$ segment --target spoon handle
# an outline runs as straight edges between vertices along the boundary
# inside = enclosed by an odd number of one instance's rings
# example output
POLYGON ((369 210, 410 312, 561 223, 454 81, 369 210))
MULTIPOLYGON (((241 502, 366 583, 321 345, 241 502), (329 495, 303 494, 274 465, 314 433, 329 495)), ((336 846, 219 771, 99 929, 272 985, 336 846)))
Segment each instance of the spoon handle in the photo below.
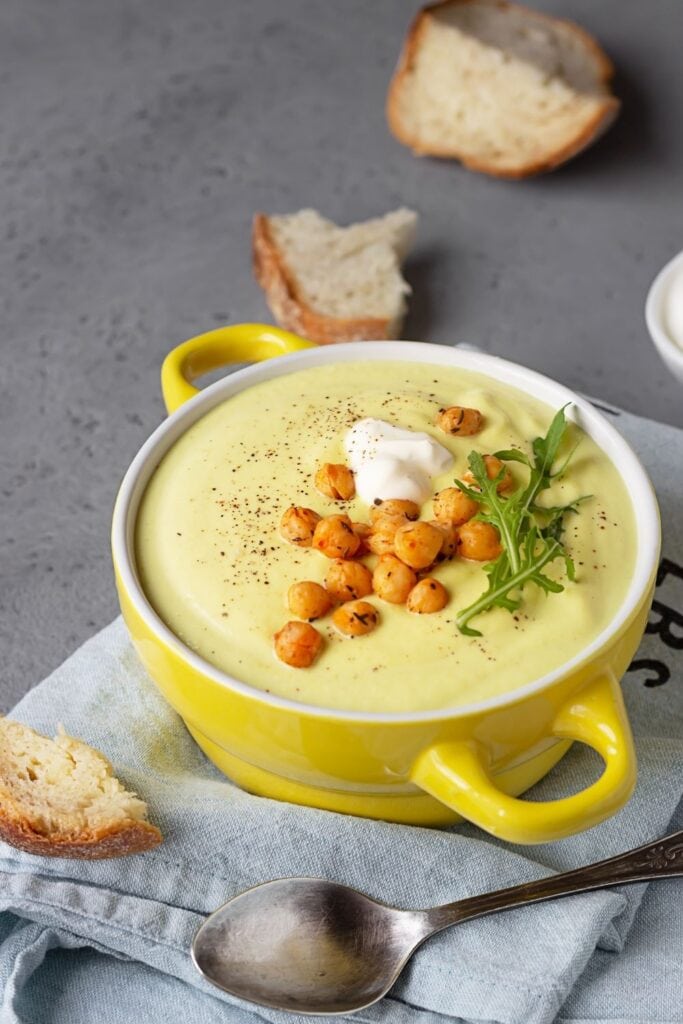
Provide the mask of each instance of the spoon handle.
POLYGON ((467 920, 495 912, 560 897, 613 886, 655 880, 683 875, 683 831, 679 831, 653 842, 608 859, 561 874, 554 875, 516 886, 468 898, 425 912, 429 925, 436 930, 467 920))

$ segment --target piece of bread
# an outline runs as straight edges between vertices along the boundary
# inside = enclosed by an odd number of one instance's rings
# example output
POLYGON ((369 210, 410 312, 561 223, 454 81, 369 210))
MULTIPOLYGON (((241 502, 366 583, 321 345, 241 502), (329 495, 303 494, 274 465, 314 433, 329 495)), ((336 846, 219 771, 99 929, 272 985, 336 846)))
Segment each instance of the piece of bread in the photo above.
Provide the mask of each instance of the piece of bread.
POLYGON ((609 84, 613 74, 612 63, 594 39, 579 26, 502 0, 448 0, 423 8, 411 26, 388 93, 387 118, 391 132, 417 154, 459 159, 468 168, 501 177, 519 178, 550 170, 577 154, 601 135, 616 117, 620 102, 611 94, 609 84))
POLYGON ((123 787, 113 774, 112 767, 102 754, 80 741, 67 736, 61 728, 53 741, 24 725, 6 718, 0 718, 0 839, 29 853, 46 856, 98 859, 145 851, 163 841, 160 831, 147 821, 145 803, 123 787))
POLYGON ((278 216, 254 215, 252 236, 254 274, 265 293, 269 307, 280 326, 322 344, 365 339, 393 339, 399 336, 410 288, 400 274, 400 266, 414 238, 418 216, 408 209, 399 209, 382 217, 341 228, 310 208, 288 215, 278 216))

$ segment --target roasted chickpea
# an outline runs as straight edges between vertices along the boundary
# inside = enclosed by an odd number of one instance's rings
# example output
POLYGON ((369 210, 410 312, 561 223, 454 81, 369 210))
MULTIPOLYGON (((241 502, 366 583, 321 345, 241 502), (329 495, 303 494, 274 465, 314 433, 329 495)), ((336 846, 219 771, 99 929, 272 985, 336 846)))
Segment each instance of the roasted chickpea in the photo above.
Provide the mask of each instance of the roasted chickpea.
POLYGON ((420 580, 410 592, 407 599, 407 610, 418 614, 433 613, 442 610, 448 602, 448 593, 440 582, 430 577, 426 577, 420 580))
POLYGON ((394 555, 389 554, 381 557, 372 575, 372 585, 377 596, 388 602, 396 604, 403 604, 418 580, 413 570, 394 555))
POLYGON ((280 532, 284 539, 295 545, 305 547, 311 546, 314 530, 321 517, 316 512, 309 508, 298 506, 292 506, 284 512, 280 525, 280 532))
POLYGON ((456 527, 472 518, 479 509, 478 503, 469 497, 456 487, 449 487, 437 493, 433 501, 433 513, 438 522, 456 527))
MULTIPOLYGON (((483 457, 488 478, 492 481, 497 477, 504 465, 502 461, 493 455, 484 455, 483 457)), ((497 493, 503 493, 510 490, 514 486, 514 481, 509 469, 505 468, 503 476, 497 487, 497 493)), ((462 478, 463 482, 471 486, 476 486, 476 482, 471 471, 467 471, 462 478)))
POLYGON ((379 618, 379 614, 373 605, 364 601, 352 601, 344 604, 337 608, 332 617, 333 622, 339 631, 349 636, 359 636, 368 634, 376 628, 379 618))
POLYGON ((401 526, 396 532, 394 539, 394 550, 399 559, 414 569, 422 569, 432 564, 440 551, 443 543, 443 535, 439 529, 426 522, 416 522, 401 526))
POLYGON ((332 602, 326 589, 316 582, 308 581, 293 583, 288 590, 287 599, 289 610, 299 618, 311 621, 323 617, 330 609, 332 602))
POLYGON ((442 562, 451 558, 455 555, 457 548, 457 531, 455 527, 447 523, 440 522, 435 520, 430 522, 431 525, 439 529, 443 536, 442 546, 434 561, 438 562, 442 562))
POLYGON ((406 520, 402 517, 380 516, 374 523, 370 534, 366 541, 367 548, 374 554, 381 555, 394 553, 394 541, 397 530, 406 524, 406 520))
POLYGON ((360 545, 360 540, 354 532, 349 517, 344 515, 335 515, 321 519, 315 528, 312 541, 312 547, 330 558, 349 558, 356 554, 360 545))
POLYGON ((365 554, 370 550, 367 543, 372 529, 370 525, 366 523, 356 522, 352 522, 352 527, 356 535, 359 539, 360 543, 357 553, 359 555, 365 554))
POLYGON ((317 471, 315 477, 315 487, 324 495, 334 500, 348 500, 355 495, 355 483, 353 473, 346 465, 325 463, 317 471))
POLYGON ((340 559, 335 559, 330 566, 325 578, 325 585, 327 592, 332 599, 338 602, 343 602, 360 598, 372 593, 373 587, 372 573, 361 563, 340 559))
POLYGON ((420 510, 419 506, 413 501, 401 499, 391 499, 383 500, 377 499, 370 510, 369 515, 370 520, 373 524, 381 517, 386 516, 404 518, 410 521, 415 521, 419 518, 420 510))
POLYGON ((280 660, 293 667, 302 668, 309 667, 317 657, 323 645, 323 639, 320 633, 308 623, 297 621, 290 621, 278 632, 274 636, 275 653, 280 660))
POLYGON ((446 433, 456 436, 470 436, 478 433, 482 426, 483 418, 479 410, 465 407, 453 406, 439 411, 437 418, 437 424, 446 433))
POLYGON ((458 554, 464 558, 479 561, 493 561, 499 556, 502 550, 500 542, 500 537, 497 529, 490 524, 475 520, 471 520, 458 528, 458 554))

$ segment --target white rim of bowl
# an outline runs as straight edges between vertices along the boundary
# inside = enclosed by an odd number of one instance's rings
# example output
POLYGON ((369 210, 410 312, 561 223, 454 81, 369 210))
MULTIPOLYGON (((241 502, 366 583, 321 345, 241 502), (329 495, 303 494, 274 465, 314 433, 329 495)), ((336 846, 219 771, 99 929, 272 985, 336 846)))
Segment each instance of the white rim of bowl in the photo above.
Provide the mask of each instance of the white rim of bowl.
POLYGON ((663 301, 667 287, 677 270, 683 269, 683 250, 669 260, 662 268, 653 280, 647 295, 645 307, 645 318, 650 337, 664 359, 673 362, 683 371, 683 349, 670 336, 664 328, 663 301))
POLYGON ((210 385, 164 420, 145 442, 127 470, 117 495, 112 524, 112 550, 114 563, 130 601, 149 629, 194 669, 227 688, 272 707, 313 717, 380 724, 438 721, 462 717, 517 702, 550 687, 557 680, 587 661, 610 641, 635 612, 657 567, 660 547, 659 511, 651 482, 636 455, 618 432, 591 403, 552 379, 514 363, 486 353, 421 342, 383 341, 379 342, 354 342, 314 348, 247 366, 210 385), (637 550, 633 576, 624 599, 610 625, 574 657, 548 673, 506 693, 482 701, 455 707, 412 712, 367 712, 321 707, 269 694, 218 669, 191 650, 172 632, 150 604, 133 569, 134 524, 140 499, 157 464, 184 431, 216 405, 253 384, 307 368, 336 362, 367 361, 413 362, 468 370, 490 376, 555 408, 570 402, 569 418, 583 427, 604 451, 606 442, 611 452, 605 452, 616 467, 630 494, 637 528, 637 550))

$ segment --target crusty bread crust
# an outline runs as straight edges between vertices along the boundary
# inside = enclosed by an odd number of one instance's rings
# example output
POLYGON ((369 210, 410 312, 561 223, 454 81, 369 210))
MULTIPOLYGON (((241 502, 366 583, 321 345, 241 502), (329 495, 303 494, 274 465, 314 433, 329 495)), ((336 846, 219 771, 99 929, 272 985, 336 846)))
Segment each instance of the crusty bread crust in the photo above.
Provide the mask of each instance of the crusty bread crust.
MULTIPOLYGON (((469 169, 500 178, 521 179, 554 169, 588 147, 602 135, 614 121, 620 109, 620 101, 608 92, 596 114, 580 132, 545 157, 522 166, 507 169, 469 156, 450 146, 425 146, 407 130, 401 119, 399 111, 400 93, 407 77, 411 74, 422 37, 433 11, 446 7, 478 2, 475 0, 439 0, 421 9, 415 17, 408 31, 397 66, 389 86, 386 104, 386 119, 391 132, 400 142, 411 148, 416 155, 456 159, 469 169)), ((503 0, 496 0, 500 10, 512 7, 555 25, 561 24, 576 35, 591 53, 597 64, 599 82, 608 90, 614 74, 614 65, 593 36, 576 23, 503 0)))
POLYGON ((267 216, 259 212, 253 218, 252 239, 253 274, 265 293, 267 302, 278 324, 282 327, 320 344, 330 344, 358 340, 385 340, 389 338, 390 320, 383 318, 337 318, 318 313, 312 309, 303 297, 294 276, 290 271, 271 233, 267 216))
MULTIPOLYGON (((21 723, 0 717, 0 840, 26 852, 41 856, 98 859, 116 857, 148 850, 162 842, 162 835, 158 828, 145 820, 146 807, 142 801, 136 799, 127 807, 116 806, 115 796, 118 792, 134 799, 135 794, 127 793, 113 775, 111 766, 104 756, 81 741, 66 736, 62 729, 56 740, 50 740, 21 723), (44 750, 57 750, 67 744, 65 759, 78 769, 82 766, 81 756, 86 753, 96 768, 104 769, 103 779, 113 782, 112 810, 106 816, 101 806, 91 818, 79 812, 78 795, 74 800, 73 813, 64 807, 59 812, 53 812, 46 794, 50 789, 59 794, 61 784, 60 764, 57 760, 53 776, 45 780, 42 774, 44 750), (27 796, 26 784, 30 778, 37 797, 27 796), (20 737, 19 750, 13 749, 12 738, 20 737)), ((82 778, 75 787, 84 793, 82 778)), ((69 802, 62 791, 62 799, 69 802)))
POLYGON ((0 808, 0 840, 28 853, 41 856, 87 859, 101 859, 117 857, 149 850, 162 842, 162 836, 158 828, 147 822, 132 819, 94 831, 86 831, 74 836, 44 835, 34 830, 29 821, 6 814, 4 808, 0 808))

